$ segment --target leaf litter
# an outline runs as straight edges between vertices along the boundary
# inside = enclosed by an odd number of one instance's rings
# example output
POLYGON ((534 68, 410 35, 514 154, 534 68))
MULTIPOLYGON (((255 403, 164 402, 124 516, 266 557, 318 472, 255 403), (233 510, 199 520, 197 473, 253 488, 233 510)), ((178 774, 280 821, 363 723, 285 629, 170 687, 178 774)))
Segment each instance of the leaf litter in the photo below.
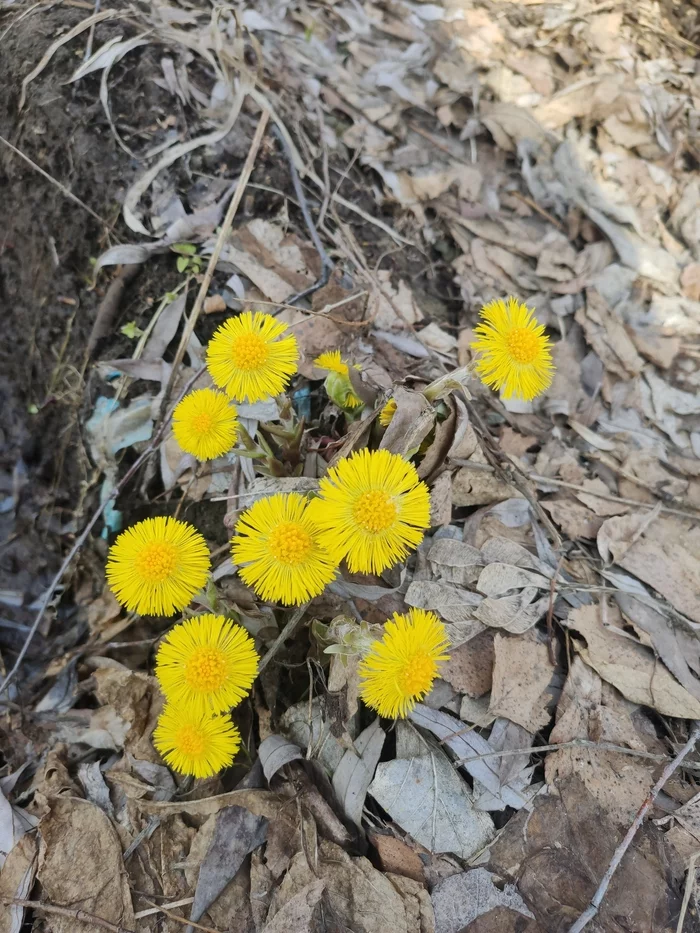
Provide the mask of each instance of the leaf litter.
MULTIPOLYGON (((101 41, 67 79, 98 97, 112 134, 140 165, 122 196, 123 241, 105 246, 93 267, 98 280, 123 263, 147 266, 179 244, 192 244, 207 263, 244 157, 230 140, 250 138, 256 107, 269 110, 311 198, 321 243, 337 265, 330 281, 296 304, 320 280, 323 259, 269 136, 244 208, 223 244, 199 331, 225 311, 273 307, 297 334, 303 356, 293 402, 321 431, 289 461, 284 404, 240 406, 251 457, 221 457, 201 472, 170 437, 134 499, 141 509, 161 497, 179 511, 226 498, 226 517, 206 534, 223 547, 242 508, 271 491, 314 490, 330 459, 365 446, 376 424, 351 418, 321 398, 314 358, 334 348, 359 368, 351 383, 365 398, 394 398, 396 411, 378 446, 414 458, 433 495, 432 530, 401 574, 340 579, 299 618, 304 626, 286 638, 284 611, 258 606, 224 559, 213 577, 231 585, 200 595, 198 607, 235 615, 275 657, 241 716, 246 752, 229 774, 188 787, 174 780, 150 745, 160 700, 148 670, 161 631, 106 602, 99 572, 86 556, 81 620, 69 635, 47 622, 50 649, 31 657, 20 691, 33 728, 22 722, 9 691, 1 728, 21 732, 24 760, 9 742, 0 797, 0 896, 9 906, 0 928, 18 932, 25 916, 51 930, 75 929, 81 911, 124 930, 181 929, 188 920, 221 930, 440 931, 566 928, 585 910, 639 806, 700 715, 698 334, 700 237, 695 220, 700 199, 694 176, 697 84, 690 21, 646 3, 621 11, 589 5, 444 3, 330 4, 313 9, 268 3, 214 14, 165 5, 91 15, 54 41, 22 80, 21 108, 32 100, 33 84, 92 28, 101 41), (329 662, 320 633, 364 619, 374 627, 410 606, 435 611, 448 629, 452 654, 433 690, 411 715, 411 734, 366 716, 357 701, 357 660, 349 642, 329 662), (428 401, 424 388, 469 361, 476 313, 483 303, 513 293, 532 306, 554 340, 555 380, 544 398, 516 405, 473 384, 428 401), (170 136, 165 125, 138 132, 110 101, 115 76, 151 46, 166 54, 151 76, 190 117, 186 131, 170 136), (256 88, 246 82, 252 54, 261 68, 256 88), (198 202, 191 164, 208 193, 198 202), (47 911, 12 902, 41 899, 47 911), (119 34, 102 33, 116 17, 119 34)), ((195 376, 203 357, 198 336, 188 342, 189 367, 171 365, 187 316, 188 290, 164 302, 133 357, 99 360, 100 389, 83 426, 103 499, 115 492, 127 458, 149 445, 171 390, 195 376)), ((667 787, 622 861, 597 917, 603 929, 643 931, 676 926, 686 885, 696 903, 693 857, 700 854, 693 756, 667 787)), ((122 516, 105 511, 105 536, 119 529, 122 516)))

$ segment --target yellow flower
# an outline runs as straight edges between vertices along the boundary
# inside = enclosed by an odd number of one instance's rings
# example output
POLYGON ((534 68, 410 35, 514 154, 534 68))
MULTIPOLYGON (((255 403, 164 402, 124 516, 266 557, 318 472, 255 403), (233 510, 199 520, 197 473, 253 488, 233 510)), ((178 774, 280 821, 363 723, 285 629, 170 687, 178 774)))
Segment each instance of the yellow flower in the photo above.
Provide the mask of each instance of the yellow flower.
POLYGON ((411 609, 407 616, 394 613, 394 619, 386 622, 382 639, 374 642, 359 667, 360 681, 360 694, 365 704, 387 718, 405 717, 430 690, 437 675, 440 663, 449 659, 446 649, 450 646, 445 627, 434 613, 419 609, 411 609))
POLYGON ((485 384, 496 389, 503 389, 504 398, 508 399, 514 396, 521 399, 530 400, 547 389, 552 381, 554 370, 550 351, 551 343, 544 331, 544 326, 537 323, 532 311, 512 297, 508 297, 507 302, 499 299, 491 301, 480 310, 483 321, 475 329, 476 340, 470 347, 482 354, 476 365, 476 371, 485 384))
POLYGON ((144 520, 130 527, 117 537, 108 554, 106 570, 107 582, 118 601, 128 609, 140 614, 170 616, 185 608, 194 596, 206 583, 210 569, 209 550, 203 537, 189 524, 170 517, 157 517, 144 520))
POLYGON ((239 704, 249 692, 257 673, 259 658, 252 639, 245 629, 220 615, 204 614, 179 623, 171 630, 161 644, 157 653, 155 673, 164 694, 171 704, 190 709, 199 715, 222 713, 239 704))
POLYGON ((320 594, 334 578, 338 562, 332 549, 321 545, 317 527, 311 519, 307 500, 298 493, 277 494, 257 501, 242 514, 236 526, 236 535, 232 542, 233 562, 244 564, 239 573, 242 580, 253 588, 261 598, 286 605, 299 604, 320 594))
POLYGON ((186 706, 168 704, 159 718, 153 737, 153 745, 172 769, 182 774, 203 778, 211 777, 232 763, 241 745, 240 732, 227 716, 203 716, 186 706))
MULTIPOLYGON (((349 375, 349 365, 341 359, 341 355, 339 350, 324 352, 314 360, 314 365, 329 372, 324 384, 329 398, 341 408, 353 409, 362 407, 364 403, 357 395, 352 386, 349 375)), ((360 370, 358 364, 353 364, 353 369, 360 370)))
POLYGON ((340 350, 335 350, 323 353, 314 359, 314 365, 329 372, 333 372, 340 375, 348 376, 349 369, 347 363, 342 360, 340 350))
POLYGON ((397 404, 394 398, 390 398, 382 409, 378 417, 381 426, 388 427, 392 420, 397 409, 397 404))
POLYGON ((235 408, 224 393, 208 388, 204 388, 188 393, 177 406, 173 414, 173 431, 176 439, 182 450, 193 455, 201 462, 221 456, 232 448, 236 440, 238 432, 238 423, 235 408))
POLYGON ((421 542, 425 529, 429 527, 430 497, 426 485, 420 481, 414 467, 400 456, 384 450, 371 452, 364 449, 342 460, 320 480, 319 489, 320 497, 309 503, 313 518, 321 530, 323 546, 346 557, 351 572, 380 573, 403 559, 421 542))
POLYGON ((238 401, 255 402, 278 394, 284 390, 297 369, 298 351, 296 338, 287 332, 287 326, 265 313, 248 311, 224 322, 213 335, 207 347, 207 366, 212 380, 232 398, 238 401))

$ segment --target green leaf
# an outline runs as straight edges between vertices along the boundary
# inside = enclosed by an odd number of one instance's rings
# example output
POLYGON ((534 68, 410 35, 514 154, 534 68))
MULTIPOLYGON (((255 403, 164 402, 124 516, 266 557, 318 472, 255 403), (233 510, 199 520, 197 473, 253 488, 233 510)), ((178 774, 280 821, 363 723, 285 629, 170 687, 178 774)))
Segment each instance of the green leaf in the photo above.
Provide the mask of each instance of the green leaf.
POLYGON ((170 247, 172 251, 181 255, 191 257, 195 255, 197 251, 197 247, 195 244, 185 243, 174 244, 170 247))
POLYGON ((120 332, 129 339, 135 339, 142 336, 144 332, 140 327, 138 327, 135 321, 131 321, 120 328, 120 332))
POLYGON ((190 262, 188 258, 184 256, 180 256, 177 260, 177 268, 178 272, 183 273, 187 268, 190 262))

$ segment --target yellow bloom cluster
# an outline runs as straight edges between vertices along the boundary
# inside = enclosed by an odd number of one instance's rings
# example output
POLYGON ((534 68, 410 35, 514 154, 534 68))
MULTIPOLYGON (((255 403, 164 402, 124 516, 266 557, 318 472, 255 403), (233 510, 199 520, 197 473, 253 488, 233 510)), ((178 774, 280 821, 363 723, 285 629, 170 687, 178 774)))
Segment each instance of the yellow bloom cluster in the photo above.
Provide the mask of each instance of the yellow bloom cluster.
POLYGON ((200 778, 209 777, 232 763, 240 746, 240 733, 227 714, 248 695, 257 674, 259 659, 253 640, 243 628, 223 616, 205 614, 180 622, 166 635, 157 652, 155 673, 166 700, 166 706, 158 721, 153 737, 154 746, 174 770, 200 778))

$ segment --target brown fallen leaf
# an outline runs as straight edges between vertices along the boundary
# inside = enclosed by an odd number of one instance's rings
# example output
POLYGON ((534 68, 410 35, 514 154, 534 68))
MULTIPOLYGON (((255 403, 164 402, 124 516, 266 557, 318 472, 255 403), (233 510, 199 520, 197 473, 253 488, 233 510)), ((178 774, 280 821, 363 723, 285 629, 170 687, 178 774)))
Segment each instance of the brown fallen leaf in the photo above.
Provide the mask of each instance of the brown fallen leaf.
POLYGON ((355 930, 359 933, 434 933, 428 895, 422 887, 413 882, 423 893, 413 893, 408 905, 405 897, 387 876, 375 869, 366 858, 349 856, 345 851, 327 840, 322 840, 319 845, 312 870, 306 853, 300 853, 293 858, 287 873, 272 897, 266 930, 291 930, 289 926, 273 928, 269 927, 278 914, 301 892, 314 882, 325 884, 322 901, 337 926, 341 929, 355 930), (427 906, 415 925, 415 898, 421 898, 427 906))
POLYGON ((700 590, 700 543, 696 526, 674 517, 653 515, 647 510, 625 516, 608 518, 602 526, 597 537, 598 549, 605 562, 614 562, 662 594, 677 610, 700 624, 700 602, 697 597, 700 590))
POLYGON ((263 933, 288 933, 292 931, 300 933, 315 933, 317 926, 315 919, 320 911, 320 902, 326 886, 324 880, 311 881, 296 894, 288 900, 270 922, 265 925, 263 933))
POLYGON ((464 586, 474 583, 478 578, 483 566, 483 559, 480 550, 458 540, 449 538, 441 538, 434 541, 427 555, 427 559, 434 578, 448 583, 464 586))
MULTIPOLYGON (((601 605, 596 603, 573 610, 563 624, 570 630, 579 634, 585 640, 585 644, 575 640, 576 648, 583 660, 605 680, 614 686, 629 700, 655 709, 665 715, 693 719, 700 718, 700 702, 679 684, 649 649, 622 635, 616 633, 603 625, 601 605)), ((622 619, 617 606, 607 606, 606 611, 607 626, 622 630, 622 619)))
POLYGON ((162 760, 153 747, 150 737, 162 709, 164 700, 154 677, 138 672, 121 669, 100 669, 95 672, 96 687, 95 691, 98 701, 114 711, 119 718, 127 724, 128 729, 124 747, 136 758, 158 763, 162 760))
MULTIPOLYGON (((567 930, 586 908, 606 870, 622 836, 577 775, 555 785, 553 794, 535 797, 533 812, 521 811, 512 818, 490 849, 489 869, 515 883, 521 895, 543 928, 548 931, 567 930)), ((660 843, 658 829, 648 825, 640 830, 613 878, 596 921, 599 929, 611 933, 651 933, 675 927, 680 906, 680 896, 667 878, 667 868, 655 854, 660 843)))
POLYGON ((443 663, 440 672, 441 678, 451 684, 454 689, 471 697, 479 697, 488 692, 491 688, 494 659, 494 645, 492 632, 486 631, 451 650, 449 660, 443 663))
POLYGON ((542 933, 542 929, 534 919, 523 918, 523 914, 505 907, 496 907, 478 917, 458 932, 461 933, 517 933, 542 933))
POLYGON ((605 519, 600 517, 584 505, 571 499, 559 498, 541 502, 542 506, 551 516, 553 521, 563 532, 565 536, 572 539, 581 538, 595 539, 605 519))
POLYGON ((377 851, 381 867, 384 872, 400 875, 410 878, 420 883, 424 883, 425 879, 423 868, 423 862, 419 854, 420 847, 415 844, 411 846, 408 842, 394 834, 386 832, 374 832, 369 835, 370 841, 377 851))
POLYGON ((586 291, 586 306, 576 311, 575 318, 584 330, 587 341, 603 362, 607 370, 625 379, 640 374, 644 366, 644 361, 635 348, 622 323, 613 315, 604 299, 596 289, 589 287, 586 291))
MULTIPOLYGON (((84 800, 64 797, 50 799, 50 812, 40 823, 41 846, 38 878, 41 883, 44 897, 50 902, 66 907, 80 908, 126 929, 136 929, 127 873, 123 862, 122 849, 116 832, 110 821, 100 808, 84 800)), ((74 920, 51 916, 50 926, 53 933, 76 933, 74 920)))
POLYGON ((495 660, 489 712, 517 723, 534 734, 549 723, 551 715, 546 707, 551 699, 548 690, 554 669, 549 659, 547 646, 527 637, 510 637, 497 634, 494 639, 495 660))
MULTIPOLYGON (((549 738, 551 744, 564 743, 579 739, 616 744, 643 751, 645 747, 637 733, 630 717, 630 705, 577 656, 572 664, 557 707, 556 724, 549 738)), ((647 763, 623 754, 580 747, 549 753, 545 761, 545 774, 547 782, 551 785, 574 774, 578 774, 591 794, 618 828, 626 830, 653 783, 654 768, 647 763)))
POLYGON ((0 872, 0 904, 4 905, 0 913, 0 933, 18 933, 23 926, 24 906, 4 906, 14 899, 27 899, 34 884, 37 866, 38 843, 35 834, 25 834, 10 851, 0 872))
POLYGON ((435 420, 435 411, 422 393, 409 390, 401 386, 395 386, 392 396, 398 405, 396 411, 380 442, 380 448, 405 456, 411 451, 418 448, 433 427, 435 420))
POLYGON ((431 896, 435 913, 436 928, 439 933, 460 933, 478 919, 487 916, 494 908, 507 909, 509 914, 513 913, 517 922, 508 932, 527 928, 527 922, 534 919, 513 884, 507 884, 502 887, 494 883, 499 879, 484 868, 476 868, 440 881, 433 890, 431 896))

